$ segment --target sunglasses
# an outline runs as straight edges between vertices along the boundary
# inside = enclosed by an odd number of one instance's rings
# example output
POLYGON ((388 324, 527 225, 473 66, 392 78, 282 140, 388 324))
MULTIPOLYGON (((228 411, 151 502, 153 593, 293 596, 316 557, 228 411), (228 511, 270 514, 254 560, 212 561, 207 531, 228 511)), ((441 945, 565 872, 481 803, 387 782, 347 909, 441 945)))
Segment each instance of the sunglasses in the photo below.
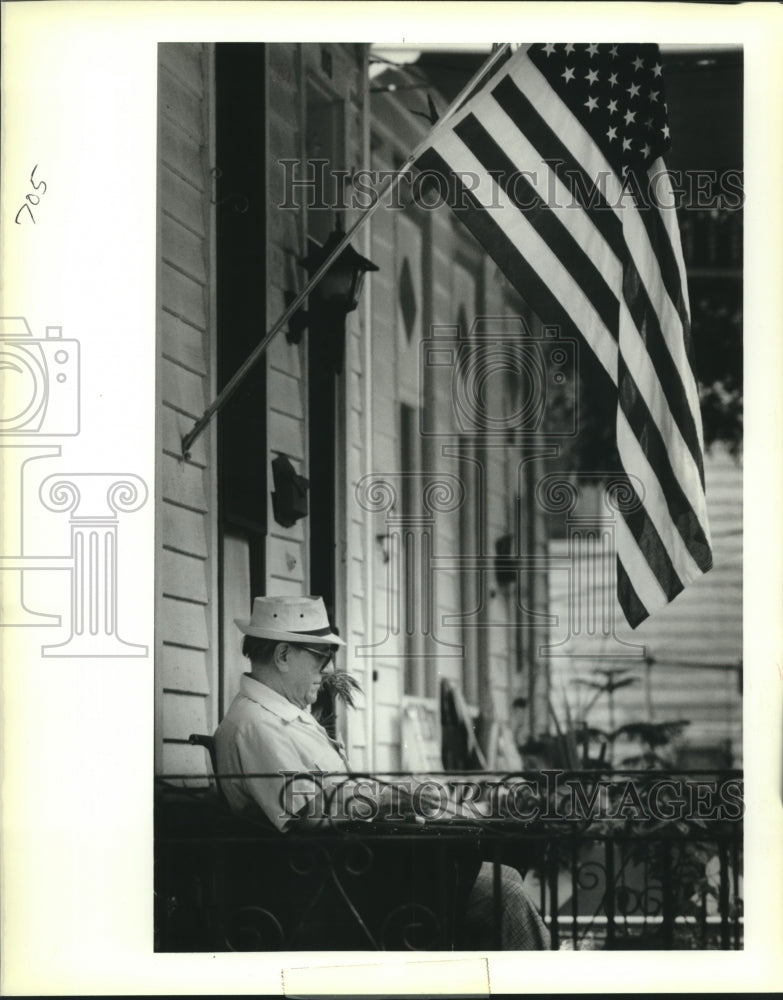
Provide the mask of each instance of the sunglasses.
POLYGON ((333 661, 336 650, 334 647, 313 647, 301 644, 297 644, 297 648, 307 651, 318 657, 322 661, 319 665, 319 671, 323 671, 333 661))

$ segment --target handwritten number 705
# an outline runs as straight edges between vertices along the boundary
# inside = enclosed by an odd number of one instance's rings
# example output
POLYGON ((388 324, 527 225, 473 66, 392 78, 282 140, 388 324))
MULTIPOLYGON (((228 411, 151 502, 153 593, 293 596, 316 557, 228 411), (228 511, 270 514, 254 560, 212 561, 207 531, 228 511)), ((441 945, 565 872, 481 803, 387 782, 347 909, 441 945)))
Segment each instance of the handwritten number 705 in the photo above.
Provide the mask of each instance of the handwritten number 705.
POLYGON ((16 224, 21 224, 20 219, 22 212, 27 211, 31 220, 35 225, 35 219, 32 208, 40 203, 41 197, 46 192, 47 188, 46 182, 42 180, 36 183, 35 174, 38 165, 36 164, 31 173, 30 178, 30 183, 36 193, 28 193, 23 204, 17 213, 15 219, 16 224))

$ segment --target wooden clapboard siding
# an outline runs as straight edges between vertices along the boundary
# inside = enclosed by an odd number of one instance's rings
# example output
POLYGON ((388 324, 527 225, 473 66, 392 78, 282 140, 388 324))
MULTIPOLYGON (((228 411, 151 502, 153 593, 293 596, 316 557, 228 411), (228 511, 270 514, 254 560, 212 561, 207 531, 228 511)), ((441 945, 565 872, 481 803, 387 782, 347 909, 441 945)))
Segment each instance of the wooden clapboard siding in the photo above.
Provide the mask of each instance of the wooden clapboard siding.
POLYGON ((203 347, 204 331, 190 325, 171 313, 164 310, 161 314, 160 321, 161 351, 162 357, 170 361, 180 364, 182 368, 200 375, 207 375, 207 360, 203 347))
POLYGON ((209 695, 209 671, 207 661, 207 651, 175 646, 168 647, 162 670, 162 681, 164 690, 171 691, 178 691, 204 697, 209 695))
POLYGON ((203 564, 203 559, 171 550, 164 547, 161 562, 160 585, 165 596, 173 597, 203 605, 208 602, 208 593, 203 564))
POLYGON ((301 596, 303 588, 300 582, 278 574, 269 573, 269 588, 270 592, 278 596, 301 596))
POLYGON ((288 374, 278 367, 274 368, 274 377, 270 379, 269 385, 268 404, 271 410, 279 413, 292 415, 301 418, 303 407, 301 397, 302 388, 300 379, 288 374))
POLYGON ((270 541, 270 553, 272 565, 280 570, 277 575, 289 580, 304 584, 305 578, 305 568, 302 557, 302 540, 272 535, 270 541))
MULTIPOLYGON (((164 113, 162 117, 164 126, 160 134, 160 154, 163 166, 188 186, 183 189, 181 198, 194 204, 193 191, 199 192, 205 189, 201 147, 197 139, 182 129, 180 124, 164 113)), ((193 224, 198 226, 198 220, 194 216, 193 224)))
POLYGON ((162 220, 162 237, 163 257, 165 261, 203 288, 206 283, 206 261, 204 256, 203 235, 193 230, 171 215, 164 214, 162 220))
POLYGON ((167 548, 176 551, 206 559, 208 554, 207 526, 203 517, 200 512, 188 510, 164 499, 162 506, 162 532, 161 536, 167 548))
MULTIPOLYGON (((192 427, 194 422, 192 417, 171 407, 170 403, 164 403, 160 408, 159 414, 161 425, 162 449, 165 454, 175 458, 181 457, 182 438, 192 427)), ((196 440, 190 450, 189 464, 202 468, 206 468, 208 450, 203 437, 196 440)))
MULTIPOLYGON (((165 58, 163 62, 163 70, 168 78, 170 74, 185 92, 184 96, 191 95, 197 99, 203 99, 205 83, 202 63, 200 62, 201 46, 195 45, 179 44, 165 46, 165 58)), ((164 82, 163 92, 171 94, 171 87, 164 82)), ((174 93, 174 100, 180 100, 179 96, 174 93)))
POLYGON ((197 466, 178 457, 164 455, 162 463, 162 498, 173 505, 202 514, 208 513, 207 494, 204 471, 197 466))
POLYGON ((269 450, 272 456, 278 452, 286 454, 294 465, 303 462, 306 456, 306 428, 303 416, 281 413, 277 411, 270 410, 268 416, 268 434, 269 450))
POLYGON ((211 242, 209 160, 209 60, 205 46, 194 44, 164 44, 159 47, 158 105, 159 113, 159 306, 158 313, 159 451, 157 567, 157 673, 160 705, 157 763, 163 772, 205 773, 204 755, 184 744, 191 732, 212 732, 216 723, 217 681, 210 608, 214 568, 211 557, 214 492, 210 434, 202 434, 186 461, 181 455, 181 439, 205 409, 215 385, 210 355, 211 297, 211 242))
MULTIPOLYGON (((205 300, 206 288, 164 259, 162 280, 165 291, 165 310, 173 314, 201 331, 206 330, 206 307, 205 300)), ((176 249, 171 252, 176 254, 176 249)))
POLYGON ((200 85, 195 93, 192 87, 194 75, 193 59, 188 59, 186 52, 180 51, 181 60, 179 66, 173 64, 167 51, 163 51, 161 61, 161 70, 159 78, 159 100, 162 105, 163 114, 197 144, 202 144, 203 128, 202 105, 203 89, 200 85), (188 67, 184 74, 179 71, 184 67, 188 67))
POLYGON ((203 733, 208 731, 209 723, 205 698, 196 694, 184 694, 180 692, 163 692, 163 708, 164 726, 167 736, 167 741, 174 742, 187 742, 190 734, 195 733, 203 733))
POLYGON ((207 400, 204 376, 197 374, 185 368, 180 364, 162 358, 160 362, 160 369, 163 382, 166 387, 165 405, 195 420, 205 409, 207 400))
POLYGON ((159 183, 161 214, 165 212, 184 226, 203 238, 206 234, 207 226, 203 202, 203 192, 200 186, 184 182, 183 176, 170 164, 161 159, 159 173, 159 183))
POLYGON ((160 626, 166 644, 180 646, 191 649, 210 650, 210 645, 207 612, 205 605, 187 600, 164 595, 161 609, 160 626))

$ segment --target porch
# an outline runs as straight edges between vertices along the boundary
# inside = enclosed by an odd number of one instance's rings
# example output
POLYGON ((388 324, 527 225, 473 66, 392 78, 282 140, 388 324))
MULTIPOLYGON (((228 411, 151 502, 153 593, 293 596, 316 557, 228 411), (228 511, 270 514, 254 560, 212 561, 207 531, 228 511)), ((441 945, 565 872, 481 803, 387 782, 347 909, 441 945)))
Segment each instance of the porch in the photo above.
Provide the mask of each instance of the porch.
MULTIPOLYGON (((449 807, 427 818, 380 817, 287 834, 230 816, 211 779, 195 788, 181 785, 182 775, 163 776, 157 781, 155 861, 155 948, 159 951, 396 950, 477 950, 461 933, 456 917, 482 860, 493 865, 492 951, 500 947, 504 915, 501 865, 518 869, 549 930, 552 950, 734 950, 743 948, 742 883, 742 785, 740 772, 583 772, 543 771, 512 774, 462 773, 416 775, 416 780, 433 779, 449 788, 449 807), (453 803, 461 801, 463 816, 454 816, 453 803)), ((405 780, 410 773, 362 777, 382 783, 405 780)))

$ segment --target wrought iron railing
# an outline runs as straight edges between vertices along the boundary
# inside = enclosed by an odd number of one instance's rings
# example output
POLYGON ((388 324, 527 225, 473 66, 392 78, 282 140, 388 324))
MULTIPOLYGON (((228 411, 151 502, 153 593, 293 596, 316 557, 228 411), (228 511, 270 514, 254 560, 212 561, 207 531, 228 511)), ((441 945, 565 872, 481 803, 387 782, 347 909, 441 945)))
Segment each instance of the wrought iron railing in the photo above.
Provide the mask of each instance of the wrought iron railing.
MULTIPOLYGON (((502 865, 519 871, 548 928, 553 949, 733 949, 742 948, 742 781, 740 772, 582 772, 542 771, 531 774, 361 775, 369 789, 429 779, 449 789, 440 809, 415 803, 407 810, 395 806, 362 819, 333 819, 334 799, 356 776, 316 776, 327 792, 323 824, 316 829, 280 833, 269 824, 233 818, 213 781, 195 786, 183 775, 158 778, 156 807, 156 947, 161 950, 237 950, 476 949, 459 924, 479 864, 490 863, 494 871, 492 920, 481 948, 500 948, 505 913, 502 865)), ((280 774, 251 776, 281 782, 281 809, 295 776, 282 783, 280 774)), ((224 775, 221 784, 249 778, 224 775)))

